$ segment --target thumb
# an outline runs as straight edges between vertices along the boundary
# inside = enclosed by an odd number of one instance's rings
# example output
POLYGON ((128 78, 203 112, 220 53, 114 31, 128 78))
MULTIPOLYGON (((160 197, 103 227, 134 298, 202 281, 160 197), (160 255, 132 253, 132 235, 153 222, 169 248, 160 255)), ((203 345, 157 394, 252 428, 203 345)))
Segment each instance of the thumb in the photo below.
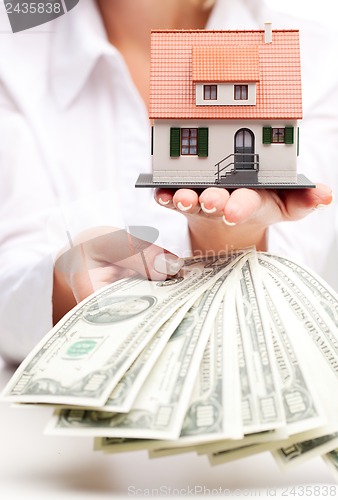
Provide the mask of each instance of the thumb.
MULTIPOLYGON (((127 269, 131 269, 152 280, 164 280, 169 276, 175 275, 180 270, 184 263, 183 259, 179 258, 175 255, 148 241, 136 237, 126 231, 109 227, 106 227, 84 232, 77 240, 77 244, 60 255, 55 264, 58 271, 64 274, 72 275, 76 274, 81 275, 95 269, 102 268, 114 265, 127 269)), ((154 229, 152 236, 157 236, 158 232, 154 229)), ((149 227, 146 235, 149 235, 149 227)))
POLYGON ((325 206, 329 206, 333 200, 333 196, 331 188, 323 184, 317 184, 316 188, 300 190, 289 190, 283 201, 286 214, 285 220, 299 220, 305 217, 315 209, 325 206))

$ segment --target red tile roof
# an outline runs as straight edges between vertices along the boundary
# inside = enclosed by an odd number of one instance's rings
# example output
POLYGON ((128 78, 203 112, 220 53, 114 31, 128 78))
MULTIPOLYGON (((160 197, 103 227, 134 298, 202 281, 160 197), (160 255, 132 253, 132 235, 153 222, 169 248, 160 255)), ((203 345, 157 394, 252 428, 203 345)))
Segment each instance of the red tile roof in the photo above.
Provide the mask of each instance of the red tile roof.
POLYGON ((193 118, 206 119, 300 119, 302 115, 299 30, 273 30, 273 43, 264 43, 264 30, 240 31, 176 30, 174 31, 152 31, 152 51, 150 85, 150 118, 155 119, 193 118), (256 105, 210 105, 196 106, 195 95, 195 82, 257 82, 256 105))
POLYGON ((212 46, 207 47, 196 46, 192 47, 192 80, 195 82, 242 82, 257 82, 260 78, 258 45, 251 46, 220 46, 222 47, 212 46))

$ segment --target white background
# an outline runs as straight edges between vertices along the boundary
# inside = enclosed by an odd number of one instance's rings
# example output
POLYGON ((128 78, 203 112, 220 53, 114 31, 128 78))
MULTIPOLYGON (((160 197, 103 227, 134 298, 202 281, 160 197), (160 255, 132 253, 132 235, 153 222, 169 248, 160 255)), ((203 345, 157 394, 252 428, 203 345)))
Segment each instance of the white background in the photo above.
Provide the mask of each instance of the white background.
POLYGON ((307 19, 328 25, 334 29, 338 29, 338 0, 264 0, 267 5, 275 10, 287 13, 292 14, 296 17, 307 19))

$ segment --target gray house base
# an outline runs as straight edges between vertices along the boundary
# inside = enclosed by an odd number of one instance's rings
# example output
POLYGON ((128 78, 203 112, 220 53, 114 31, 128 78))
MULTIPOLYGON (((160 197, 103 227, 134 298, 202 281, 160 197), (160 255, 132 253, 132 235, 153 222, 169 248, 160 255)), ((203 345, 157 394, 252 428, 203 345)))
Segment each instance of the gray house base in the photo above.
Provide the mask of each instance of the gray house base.
POLYGON ((288 182, 268 183, 258 183, 256 176, 249 180, 246 176, 240 177, 236 177, 236 183, 232 176, 221 178, 219 183, 217 182, 197 182, 193 180, 190 182, 185 181, 179 182, 153 182, 153 174, 140 174, 135 185, 138 188, 142 187, 145 188, 167 188, 171 189, 187 188, 204 189, 210 187, 216 187, 237 188, 242 187, 260 189, 258 188, 269 189, 289 189, 316 188, 315 184, 302 174, 297 174, 297 182, 293 183, 288 182))

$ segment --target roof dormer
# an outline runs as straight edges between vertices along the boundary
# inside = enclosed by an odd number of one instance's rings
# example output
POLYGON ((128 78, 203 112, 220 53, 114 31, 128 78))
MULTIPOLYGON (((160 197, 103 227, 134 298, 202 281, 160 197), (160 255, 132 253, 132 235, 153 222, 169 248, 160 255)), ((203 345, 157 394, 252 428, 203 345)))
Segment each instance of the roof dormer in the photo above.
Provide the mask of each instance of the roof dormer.
POLYGON ((258 46, 254 45, 248 46, 241 46, 196 46, 192 48, 192 79, 195 85, 196 97, 196 105, 201 106, 230 105, 256 105, 256 86, 259 79, 259 59, 258 46))

